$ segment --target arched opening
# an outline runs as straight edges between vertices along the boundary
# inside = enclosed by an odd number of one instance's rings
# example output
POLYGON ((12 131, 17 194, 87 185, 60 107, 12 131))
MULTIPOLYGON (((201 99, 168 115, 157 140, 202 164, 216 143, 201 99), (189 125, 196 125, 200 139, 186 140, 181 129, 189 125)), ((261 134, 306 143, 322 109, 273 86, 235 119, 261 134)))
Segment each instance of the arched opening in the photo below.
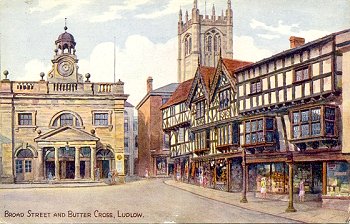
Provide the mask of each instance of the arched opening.
POLYGON ((20 149, 17 153, 15 158, 16 174, 16 181, 26 181, 33 180, 33 173, 32 169, 33 165, 33 159, 34 155, 32 151, 29 149, 20 149))
POLYGON ((110 171, 114 168, 114 164, 115 160, 114 157, 114 153, 109 149, 101 149, 96 152, 97 161, 97 167, 99 171, 100 178, 107 178, 108 176, 109 171, 110 171))
POLYGON ((77 114, 73 112, 67 111, 62 111, 54 116, 51 121, 50 124, 50 126, 57 127, 67 126, 80 127, 83 125, 81 117, 77 114))

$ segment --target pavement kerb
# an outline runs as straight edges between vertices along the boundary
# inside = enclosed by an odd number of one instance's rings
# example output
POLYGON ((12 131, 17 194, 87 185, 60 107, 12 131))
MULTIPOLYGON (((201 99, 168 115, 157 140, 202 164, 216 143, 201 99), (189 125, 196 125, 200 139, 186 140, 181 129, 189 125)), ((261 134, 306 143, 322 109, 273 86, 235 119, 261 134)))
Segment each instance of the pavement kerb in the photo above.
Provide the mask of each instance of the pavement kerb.
MULTIPOLYGON (((257 202, 240 203, 238 199, 238 201, 233 201, 227 202, 223 200, 221 200, 214 196, 211 197, 206 195, 202 193, 195 192, 190 189, 186 188, 186 185, 197 187, 197 186, 190 184, 179 182, 177 182, 173 180, 166 180, 168 181, 164 181, 164 183, 170 186, 180 189, 198 196, 202 197, 216 201, 226 204, 245 209, 252 211, 260 212, 266 214, 287 219, 298 222, 315 223, 339 223, 339 221, 332 221, 321 219, 317 217, 316 218, 311 216, 307 217, 299 217, 306 214, 301 214, 301 211, 295 213, 275 212, 269 212, 265 210, 258 207, 259 206, 252 208, 252 205, 257 204, 257 202), (185 185, 183 186, 178 186, 180 185, 185 185)), ((269 200, 265 199, 265 201, 269 201, 272 202, 275 200, 269 200)), ((218 190, 210 189, 209 190, 217 191, 218 190)), ((315 210, 319 210, 321 209, 315 208, 315 210)), ((203 191, 205 189, 209 189, 207 188, 203 188, 203 191)), ((202 189, 202 188, 198 187, 198 189, 202 189)), ((346 222, 344 220, 344 222, 340 221, 342 223, 346 222)), ((332 217, 330 218, 334 218, 336 217, 332 217)), ((224 192, 227 193, 229 192, 224 192)))

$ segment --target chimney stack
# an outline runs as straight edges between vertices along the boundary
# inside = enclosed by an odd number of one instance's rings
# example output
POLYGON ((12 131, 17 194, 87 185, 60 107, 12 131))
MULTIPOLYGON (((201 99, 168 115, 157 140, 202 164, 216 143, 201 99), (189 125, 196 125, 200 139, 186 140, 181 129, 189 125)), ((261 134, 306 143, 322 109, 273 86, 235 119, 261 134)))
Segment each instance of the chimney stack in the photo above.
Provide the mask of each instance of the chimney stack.
POLYGON ((290 42, 290 47, 291 49, 294 48, 298 47, 305 44, 305 39, 301 37, 292 36, 289 38, 290 42))
POLYGON ((148 93, 153 90, 153 80, 151 76, 150 75, 147 79, 147 93, 148 93))

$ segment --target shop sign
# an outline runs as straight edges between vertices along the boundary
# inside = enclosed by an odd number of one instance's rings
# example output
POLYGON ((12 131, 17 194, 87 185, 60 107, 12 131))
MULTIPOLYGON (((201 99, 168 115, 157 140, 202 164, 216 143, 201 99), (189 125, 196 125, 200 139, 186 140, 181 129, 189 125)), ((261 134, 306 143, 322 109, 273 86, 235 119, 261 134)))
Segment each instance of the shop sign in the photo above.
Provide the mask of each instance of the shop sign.
POLYGON ((336 168, 336 164, 335 163, 332 163, 328 164, 328 166, 329 170, 334 171, 336 168))
POLYGON ((334 176, 346 176, 347 174, 347 172, 334 172, 334 176))

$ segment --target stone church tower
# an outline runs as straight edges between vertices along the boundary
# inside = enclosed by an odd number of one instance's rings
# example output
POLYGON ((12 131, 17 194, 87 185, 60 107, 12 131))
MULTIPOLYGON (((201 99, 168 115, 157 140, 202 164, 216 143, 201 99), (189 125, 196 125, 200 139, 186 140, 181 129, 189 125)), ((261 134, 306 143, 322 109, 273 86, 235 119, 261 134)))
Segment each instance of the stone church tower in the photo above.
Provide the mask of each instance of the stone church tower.
POLYGON ((202 65, 215 67, 220 56, 220 49, 221 51, 222 57, 229 58, 233 58, 233 48, 232 44, 233 40, 233 13, 231 7, 231 0, 227 0, 227 8, 225 14, 222 10, 221 16, 216 16, 215 6, 212 7, 212 15, 200 15, 197 3, 197 0, 194 0, 192 12, 192 17, 190 20, 186 9, 184 22, 182 16, 182 11, 180 8, 178 26, 178 82, 182 82, 194 77, 198 62, 202 65))

